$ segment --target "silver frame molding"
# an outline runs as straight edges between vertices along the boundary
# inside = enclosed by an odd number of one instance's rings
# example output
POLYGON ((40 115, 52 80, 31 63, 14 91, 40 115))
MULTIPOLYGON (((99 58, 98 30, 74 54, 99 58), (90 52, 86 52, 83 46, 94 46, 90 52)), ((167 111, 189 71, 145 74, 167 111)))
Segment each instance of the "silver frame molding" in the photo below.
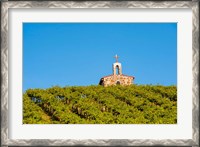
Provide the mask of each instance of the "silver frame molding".
POLYGON ((1 42, 1 77, 2 81, 1 86, 1 146, 57 146, 88 145, 93 145, 97 146, 101 145, 106 146, 140 146, 138 145, 146 146, 150 145, 181 146, 199 146, 199 81, 199 18, 199 1, 189 1, 191 2, 183 1, 164 1, 162 2, 144 1, 87 1, 82 2, 68 1, 59 2, 53 1, 43 1, 39 2, 35 1, 9 1, 11 2, 5 1, 1 3, 1 42), (8 108, 9 110, 8 101, 8 96, 9 92, 8 85, 8 75, 9 71, 8 62, 8 44, 9 46, 8 37, 8 18, 9 8, 15 9, 16 8, 128 8, 179 8, 191 8, 193 13, 192 19, 193 23, 192 38, 193 61, 192 66, 193 78, 193 82, 192 89, 193 93, 192 98, 193 98, 192 131, 193 129, 192 139, 188 139, 182 140, 181 139, 175 140, 168 139, 162 140, 139 139, 131 140, 126 139, 120 140, 111 139, 105 140, 94 140, 90 139, 86 140, 76 140, 68 139, 66 140, 62 139, 58 140, 42 139, 34 139, 24 140, 26 139, 13 140, 9 139, 8 134, 8 108))

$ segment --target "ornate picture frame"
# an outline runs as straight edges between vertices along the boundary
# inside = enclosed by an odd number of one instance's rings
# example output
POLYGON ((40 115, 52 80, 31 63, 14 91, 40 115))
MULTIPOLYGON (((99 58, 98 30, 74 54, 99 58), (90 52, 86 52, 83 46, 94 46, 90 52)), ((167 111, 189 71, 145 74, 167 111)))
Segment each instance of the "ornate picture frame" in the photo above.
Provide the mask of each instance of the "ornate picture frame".
POLYGON ((52 145, 57 146, 86 145, 94 145, 113 146, 117 145, 130 146, 136 146, 140 145, 144 146, 153 145, 183 146, 199 146, 199 81, 199 41, 199 3, 195 1, 189 1, 191 2, 183 1, 154 2, 150 1, 116 1, 87 1, 83 2, 67 1, 63 2, 49 1, 35 2, 37 1, 21 1, 17 2, 11 1, 2 1, 1 4, 1 69, 1 80, 2 78, 1 93, 1 146, 48 146, 52 145), (9 18, 9 9, 18 9, 21 8, 38 8, 42 9, 63 8, 87 8, 91 9, 104 8, 112 9, 119 8, 129 9, 136 8, 142 8, 144 9, 149 8, 162 9, 166 8, 170 9, 181 8, 188 8, 192 9, 192 52, 192 75, 193 77, 192 86, 192 139, 127 139, 88 139, 84 140, 78 139, 16 139, 9 139, 9 133, 11 133, 9 129, 9 109, 10 109, 8 101, 9 99, 9 73, 9 66, 8 62, 9 58, 9 18))

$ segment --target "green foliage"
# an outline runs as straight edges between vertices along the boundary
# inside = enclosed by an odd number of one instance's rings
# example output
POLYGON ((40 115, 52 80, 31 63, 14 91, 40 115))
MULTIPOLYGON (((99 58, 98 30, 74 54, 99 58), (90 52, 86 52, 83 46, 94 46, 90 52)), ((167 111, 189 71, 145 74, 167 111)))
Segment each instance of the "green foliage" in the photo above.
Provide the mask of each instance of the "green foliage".
POLYGON ((30 124, 38 124, 42 123, 53 124, 177 124, 177 90, 176 86, 147 85, 115 86, 104 87, 97 85, 99 86, 78 86, 66 87, 62 88, 58 86, 46 89, 31 89, 27 90, 23 97, 23 107, 24 105, 23 114, 23 123, 30 124))
POLYGON ((38 106, 38 105, 31 101, 30 97, 28 97, 25 93, 23 96, 23 123, 26 124, 48 124, 52 123, 50 116, 49 116, 45 113, 44 112, 41 107, 38 106))

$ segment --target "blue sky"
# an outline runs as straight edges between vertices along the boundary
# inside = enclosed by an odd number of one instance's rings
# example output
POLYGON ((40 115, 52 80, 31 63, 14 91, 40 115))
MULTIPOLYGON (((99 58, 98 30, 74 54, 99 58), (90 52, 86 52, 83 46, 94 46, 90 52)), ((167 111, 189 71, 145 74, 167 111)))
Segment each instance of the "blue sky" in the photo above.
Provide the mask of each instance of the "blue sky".
POLYGON ((119 55, 119 61, 122 65, 122 72, 126 75, 130 75, 135 77, 134 84, 144 84, 177 85, 177 23, 23 23, 23 91, 30 88, 46 88, 54 86, 76 86, 97 85, 101 77, 112 74, 112 65, 115 61, 114 55, 119 55))

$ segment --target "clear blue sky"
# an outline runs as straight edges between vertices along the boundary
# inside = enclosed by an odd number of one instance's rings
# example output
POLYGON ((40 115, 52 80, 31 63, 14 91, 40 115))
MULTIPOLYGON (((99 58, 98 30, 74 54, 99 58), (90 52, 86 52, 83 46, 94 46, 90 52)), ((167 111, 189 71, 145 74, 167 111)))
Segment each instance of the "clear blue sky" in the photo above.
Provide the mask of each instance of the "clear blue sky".
POLYGON ((114 55, 119 54, 119 62, 122 63, 122 70, 123 74, 130 75, 135 77, 134 83, 139 84, 150 84, 173 85, 177 84, 177 23, 23 23, 23 91, 30 88, 46 88, 54 86, 97 85, 101 77, 112 74, 112 65, 115 61, 114 55))

